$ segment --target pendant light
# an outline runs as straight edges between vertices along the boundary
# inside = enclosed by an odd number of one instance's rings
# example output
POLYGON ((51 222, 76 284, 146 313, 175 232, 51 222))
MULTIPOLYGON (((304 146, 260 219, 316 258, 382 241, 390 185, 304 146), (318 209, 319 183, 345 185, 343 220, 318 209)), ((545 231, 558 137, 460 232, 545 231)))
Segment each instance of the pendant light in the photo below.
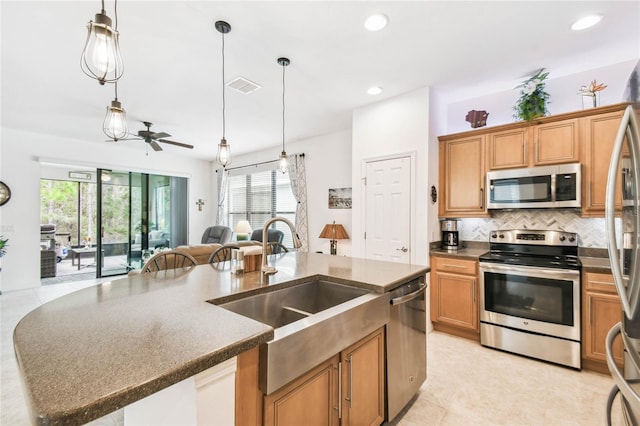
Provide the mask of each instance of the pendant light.
POLYGON ((225 121, 225 80, 224 43, 224 36, 231 31, 231 25, 224 21, 216 21, 214 25, 217 31, 221 33, 222 37, 222 126, 223 130, 222 138, 218 146, 216 160, 221 166, 225 167, 231 163, 231 155, 230 148, 225 137, 225 130, 226 132, 225 121))
POLYGON ((282 114, 282 152, 279 157, 278 164, 278 168, 284 175, 288 170, 288 159, 287 154, 285 148, 285 67, 290 64, 290 59, 283 57, 281 57, 276 60, 282 67, 282 114))
POLYGON ((124 70, 119 45, 119 34, 117 30, 117 0, 115 2, 115 29, 111 27, 113 21, 106 14, 104 7, 104 0, 102 0, 102 7, 101 12, 95 15, 95 21, 89 21, 87 28, 87 38, 81 58, 81 67, 83 72, 90 77, 96 79, 102 86, 107 82, 116 82, 122 75, 124 70))
POLYGON ((103 125, 103 131, 107 136, 115 141, 123 139, 128 135, 128 131, 126 119, 126 112, 122 107, 121 103, 118 101, 117 86, 117 82, 115 82, 115 98, 107 108, 107 113, 103 125))

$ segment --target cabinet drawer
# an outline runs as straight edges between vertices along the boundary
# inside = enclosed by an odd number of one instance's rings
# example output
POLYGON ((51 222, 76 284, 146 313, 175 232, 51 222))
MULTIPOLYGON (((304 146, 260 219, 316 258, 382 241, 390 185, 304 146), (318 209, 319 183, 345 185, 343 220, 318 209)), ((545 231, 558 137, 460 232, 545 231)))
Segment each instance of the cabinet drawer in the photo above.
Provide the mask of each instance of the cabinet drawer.
POLYGON ((584 272, 584 290, 592 290, 610 293, 617 293, 613 279, 613 275, 606 273, 584 272))
POLYGON ((451 272, 461 274, 472 275, 476 275, 477 269, 477 262, 474 260, 468 260, 451 258, 439 257, 434 257, 432 263, 431 267, 439 272, 451 272))

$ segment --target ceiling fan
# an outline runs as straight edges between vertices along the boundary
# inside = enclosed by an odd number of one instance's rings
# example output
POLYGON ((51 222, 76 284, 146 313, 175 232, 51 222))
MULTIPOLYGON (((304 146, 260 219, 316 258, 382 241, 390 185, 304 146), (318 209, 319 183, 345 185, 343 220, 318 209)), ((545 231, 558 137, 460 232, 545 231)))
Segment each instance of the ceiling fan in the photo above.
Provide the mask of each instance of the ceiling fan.
POLYGON ((149 129, 153 123, 144 121, 143 123, 147 130, 139 130, 136 137, 121 139, 122 140, 143 140, 151 146, 154 151, 163 151, 162 147, 158 143, 158 142, 177 146, 190 149, 193 149, 193 145, 188 144, 165 139, 166 137, 170 137, 171 135, 165 132, 154 132, 149 129))

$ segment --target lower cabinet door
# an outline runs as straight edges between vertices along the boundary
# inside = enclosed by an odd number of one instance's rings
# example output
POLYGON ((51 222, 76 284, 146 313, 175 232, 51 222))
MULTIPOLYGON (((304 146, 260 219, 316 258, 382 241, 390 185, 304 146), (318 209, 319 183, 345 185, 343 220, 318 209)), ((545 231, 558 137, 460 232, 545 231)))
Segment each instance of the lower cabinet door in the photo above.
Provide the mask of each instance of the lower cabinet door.
MULTIPOLYGON (((586 307, 584 340, 583 344, 585 356, 592 359, 602 361, 606 361, 606 337, 612 326, 622 320, 622 313, 619 298, 617 294, 610 294, 591 292, 586 292, 585 297, 584 310, 586 307)), ((621 339, 618 337, 614 342, 613 348, 614 352, 614 358, 618 364, 622 365, 623 361, 623 348, 621 339)))
POLYGON ((384 419, 384 334, 382 328, 341 353, 342 375, 342 425, 380 425, 384 419))
POLYGON ((264 403, 264 425, 316 426, 339 425, 338 410, 338 367, 339 357, 336 355, 274 393, 265 396, 264 403))
POLYGON ((470 276, 437 272, 433 275, 432 284, 431 316, 433 321, 439 322, 475 331, 479 331, 478 304, 476 300, 476 280, 475 276, 470 276))

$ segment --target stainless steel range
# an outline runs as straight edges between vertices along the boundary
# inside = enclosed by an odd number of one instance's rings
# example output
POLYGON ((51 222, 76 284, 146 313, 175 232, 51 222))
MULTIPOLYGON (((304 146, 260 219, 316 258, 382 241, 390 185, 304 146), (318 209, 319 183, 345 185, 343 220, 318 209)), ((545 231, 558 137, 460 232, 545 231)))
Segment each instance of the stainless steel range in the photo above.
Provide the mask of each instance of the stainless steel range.
POLYGON ((480 257, 480 333, 482 345, 528 356, 579 369, 581 368, 580 285, 581 264, 578 258, 578 234, 557 231, 522 230, 503 230, 490 232, 490 251, 480 257))

